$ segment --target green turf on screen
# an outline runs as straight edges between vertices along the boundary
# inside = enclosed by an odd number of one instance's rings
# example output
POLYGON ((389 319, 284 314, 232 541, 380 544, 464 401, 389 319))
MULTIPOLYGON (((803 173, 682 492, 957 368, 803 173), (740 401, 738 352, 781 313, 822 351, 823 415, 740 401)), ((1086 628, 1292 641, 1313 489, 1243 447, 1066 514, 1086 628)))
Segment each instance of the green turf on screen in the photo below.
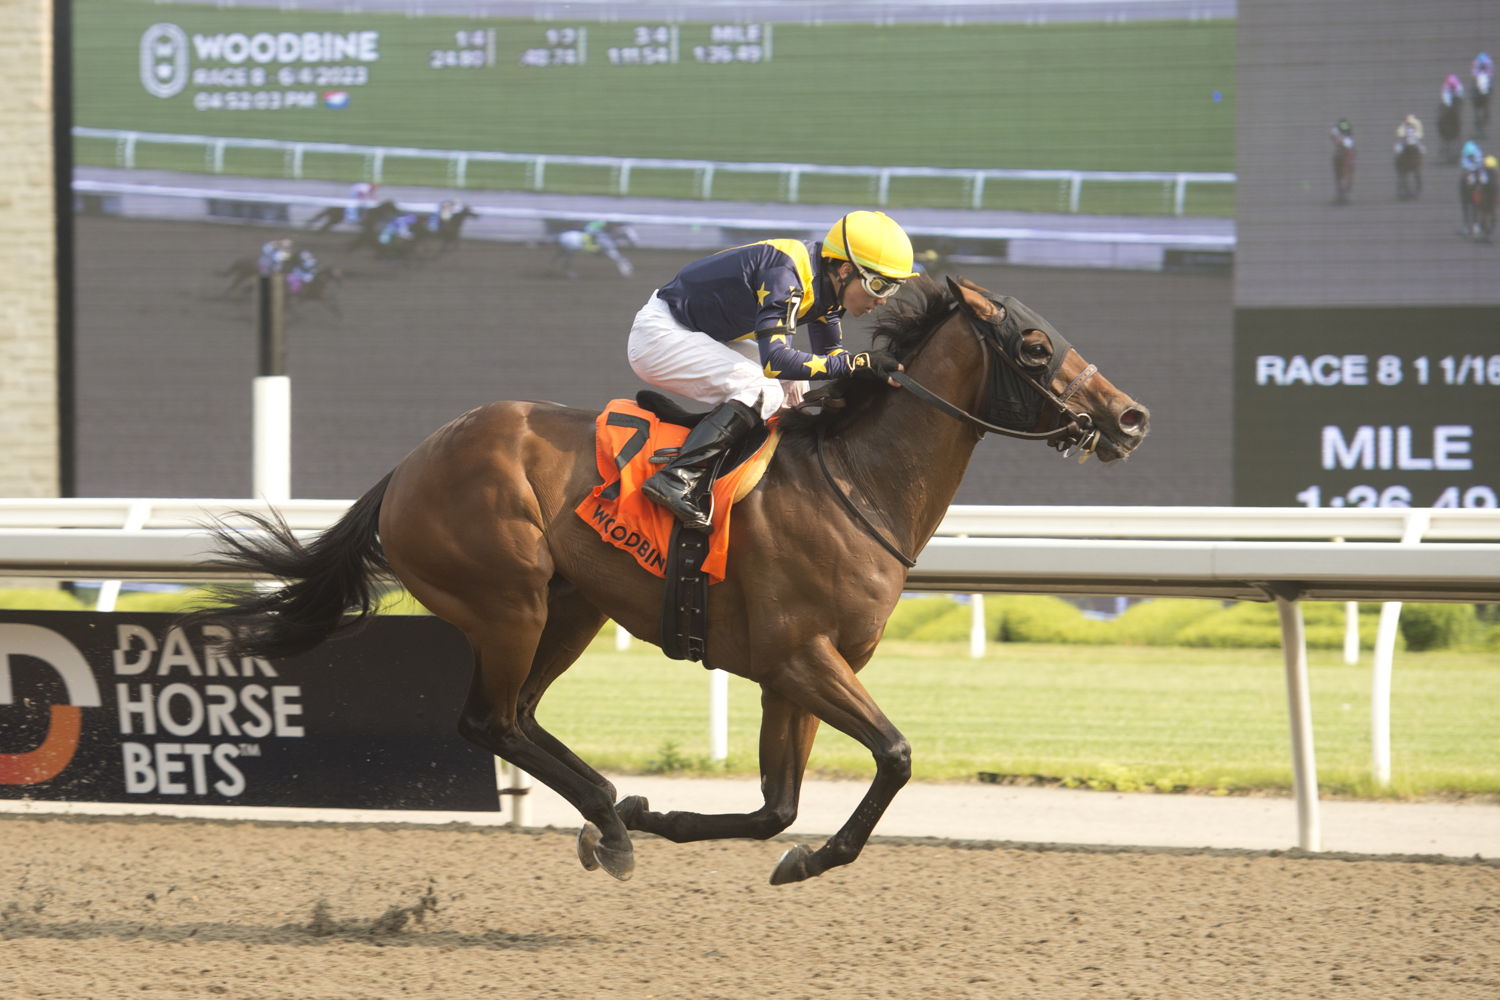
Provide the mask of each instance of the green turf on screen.
MULTIPOLYGON (((74 4, 75 124, 102 128, 456 150, 859 165, 1155 171, 1228 171, 1233 169, 1233 22, 1052 25, 774 25, 771 63, 700 65, 686 52, 676 65, 611 66, 607 49, 630 42, 631 24, 586 23, 588 61, 580 66, 522 67, 519 55, 560 23, 483 19, 81 0, 74 4), (369 83, 348 87, 348 107, 264 111, 194 110, 191 88, 171 98, 152 97, 140 83, 140 39, 149 25, 169 20, 190 35, 232 32, 379 31, 379 60, 367 65, 369 83), (496 65, 477 69, 430 69, 431 52, 452 45, 456 31, 496 29, 496 65)), ((1170 212, 1170 199, 1155 185, 1118 185, 1084 194, 1084 211, 1170 212)), ((891 204, 964 207, 968 193, 958 181, 921 179, 893 184, 891 204)), ((1059 184, 991 184, 984 206, 1057 211, 1059 184)), ((141 146, 152 168, 205 170, 202 148, 141 146)), ((871 200, 868 180, 814 181, 802 200, 871 200)), ((367 169, 362 156, 309 162, 306 176, 356 180, 367 169)), ((1233 209, 1224 187, 1190 188, 1189 213, 1226 214, 1233 209)), ((279 158, 227 152, 227 173, 280 175, 279 158)), ((723 176, 723 196, 778 200, 764 178, 723 176)), ((692 175, 642 177, 643 193, 681 195, 695 189, 692 175)), ((592 176, 557 176, 567 190, 609 191, 614 178, 602 167, 592 176)), ((512 169, 488 167, 475 172, 471 186, 524 184, 512 169)), ((115 161, 111 143, 87 142, 79 144, 79 163, 109 165, 115 161)), ((444 168, 426 163, 409 183, 442 183, 444 168)), ((706 26, 683 25, 683 38, 702 36, 706 26)))

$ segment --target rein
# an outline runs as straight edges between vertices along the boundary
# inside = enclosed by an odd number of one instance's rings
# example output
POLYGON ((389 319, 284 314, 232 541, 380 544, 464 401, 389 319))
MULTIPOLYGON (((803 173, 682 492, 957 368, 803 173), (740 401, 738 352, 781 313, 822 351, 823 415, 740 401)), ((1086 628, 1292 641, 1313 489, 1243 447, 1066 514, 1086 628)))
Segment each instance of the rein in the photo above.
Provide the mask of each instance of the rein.
MULTIPOLYGON (((1064 421, 1063 425, 1049 431, 1018 431, 985 421, 943 398, 922 385, 904 371, 893 372, 890 377, 922 402, 955 419, 984 431, 1024 440, 1047 440, 1066 457, 1080 453, 1082 462, 1096 449, 1101 433, 1088 413, 1075 410, 1069 405, 1071 399, 1099 370, 1091 363, 1071 381, 1059 395, 1040 382, 1006 351, 980 325, 980 319, 966 312, 970 320, 970 328, 990 352, 1004 360, 1026 384, 1050 404, 1064 421)), ((889 553, 909 569, 917 565, 857 507, 835 480, 826 459, 824 443, 826 432, 821 425, 816 433, 816 451, 819 465, 833 493, 845 509, 889 553)), ((959 309, 959 303, 954 302, 952 309, 959 309)))
MULTIPOLYGON (((1074 410, 1068 402, 1098 372, 1097 365, 1090 364, 1059 394, 1040 382, 981 328, 979 319, 969 314, 971 329, 990 352, 1001 359, 1063 419, 1062 425, 1049 431, 1020 431, 990 423, 966 411, 923 386, 904 371, 892 373, 891 378, 925 403, 945 414, 984 431, 1022 440, 1046 440, 1066 456, 1081 454, 1086 458, 1097 446, 1101 435, 1089 414, 1074 410)), ((960 308, 955 301, 954 309, 960 308)))

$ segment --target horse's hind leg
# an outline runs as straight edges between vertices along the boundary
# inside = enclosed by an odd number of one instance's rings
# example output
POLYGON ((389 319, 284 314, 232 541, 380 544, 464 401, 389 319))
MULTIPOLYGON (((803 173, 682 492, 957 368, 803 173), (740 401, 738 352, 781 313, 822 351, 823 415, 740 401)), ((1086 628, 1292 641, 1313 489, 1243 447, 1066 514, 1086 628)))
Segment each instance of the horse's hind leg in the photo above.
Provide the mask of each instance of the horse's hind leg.
POLYGON ((650 811, 646 798, 634 795, 622 800, 617 809, 628 828, 652 833, 678 843, 711 839, 740 838, 767 839, 783 832, 796 818, 802 778, 819 722, 818 718, 769 690, 763 690, 760 742, 760 762, 763 805, 754 812, 738 814, 708 814, 675 811, 664 813, 650 811))
MULTIPOLYGON (((458 726, 462 736, 524 770, 567 800, 600 832, 598 844, 590 844, 584 864, 596 863, 617 879, 629 879, 634 869, 633 849, 627 830, 615 811, 612 790, 594 783, 547 747, 532 740, 525 731, 519 704, 545 629, 546 610, 539 599, 533 610, 519 594, 503 617, 467 632, 475 654, 475 674, 458 726)), ((562 747, 554 738, 550 742, 551 747, 562 747)))
POLYGON ((519 723, 524 734, 532 741, 579 774, 605 791, 613 802, 616 793, 612 784, 538 723, 535 717, 537 705, 550 686, 580 657, 606 620, 606 616, 578 593, 570 582, 554 576, 549 588, 547 622, 538 643, 531 670, 522 686, 517 706, 519 723))

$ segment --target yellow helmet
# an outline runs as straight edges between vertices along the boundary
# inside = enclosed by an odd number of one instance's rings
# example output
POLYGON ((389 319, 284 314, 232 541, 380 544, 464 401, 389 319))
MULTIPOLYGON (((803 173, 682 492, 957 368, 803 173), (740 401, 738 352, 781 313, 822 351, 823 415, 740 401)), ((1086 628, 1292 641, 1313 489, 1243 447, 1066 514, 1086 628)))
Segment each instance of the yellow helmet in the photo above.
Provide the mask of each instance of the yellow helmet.
POLYGON ((847 214, 834 223, 824 240, 822 252, 824 256, 851 261, 862 271, 872 271, 887 278, 903 280, 914 276, 912 245, 907 235, 895 221, 881 212, 856 211, 847 214))
POLYGON ((1495 169, 1500 168, 1500 162, 1495 155, 1488 155, 1483 159, 1484 166, 1490 169, 1495 169))

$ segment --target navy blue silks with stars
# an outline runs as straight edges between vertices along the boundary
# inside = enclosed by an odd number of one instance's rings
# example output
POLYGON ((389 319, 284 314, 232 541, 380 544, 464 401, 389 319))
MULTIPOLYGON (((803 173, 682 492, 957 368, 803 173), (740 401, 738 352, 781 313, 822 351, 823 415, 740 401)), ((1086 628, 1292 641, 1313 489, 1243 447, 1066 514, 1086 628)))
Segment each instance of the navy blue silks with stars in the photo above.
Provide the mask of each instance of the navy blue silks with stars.
POLYGON ((755 337, 764 373, 771 379, 808 380, 836 378, 849 374, 851 357, 842 346, 841 318, 843 314, 826 274, 819 241, 773 239, 727 249, 689 264, 657 292, 680 324, 723 342, 755 337), (812 353, 800 351, 792 343, 792 334, 799 325, 807 327, 812 353))

